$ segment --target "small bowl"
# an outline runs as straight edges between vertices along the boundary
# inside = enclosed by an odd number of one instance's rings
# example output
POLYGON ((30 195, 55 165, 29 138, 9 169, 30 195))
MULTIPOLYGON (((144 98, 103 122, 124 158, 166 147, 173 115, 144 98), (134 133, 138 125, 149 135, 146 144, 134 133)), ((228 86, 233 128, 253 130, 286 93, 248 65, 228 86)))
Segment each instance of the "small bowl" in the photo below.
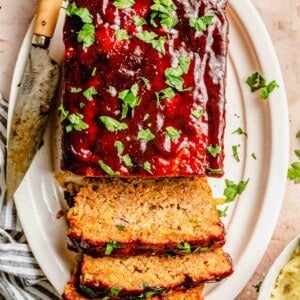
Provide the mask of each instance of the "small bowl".
POLYGON ((299 245, 300 239, 300 235, 299 235, 294 238, 294 239, 290 241, 277 258, 269 270, 260 288, 260 291, 257 300, 263 300, 270 299, 272 291, 274 290, 278 275, 279 275, 282 269, 290 259, 292 254, 299 245))

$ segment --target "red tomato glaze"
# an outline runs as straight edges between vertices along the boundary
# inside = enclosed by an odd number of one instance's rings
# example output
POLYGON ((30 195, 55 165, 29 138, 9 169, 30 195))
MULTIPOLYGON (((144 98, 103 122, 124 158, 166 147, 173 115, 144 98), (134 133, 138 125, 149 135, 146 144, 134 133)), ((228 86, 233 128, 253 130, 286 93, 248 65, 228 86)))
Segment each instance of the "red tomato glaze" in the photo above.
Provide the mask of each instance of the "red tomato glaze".
POLYGON ((78 40, 78 34, 84 24, 77 15, 67 16, 64 28, 65 55, 64 60, 64 83, 63 108, 69 114, 80 114, 85 125, 86 129, 67 129, 71 122, 67 117, 63 121, 64 131, 62 141, 62 169, 84 176, 99 176, 116 175, 124 177, 136 176, 145 177, 205 175, 221 175, 223 166, 223 137, 225 122, 225 84, 227 41, 227 22, 225 14, 225 1, 212 0, 208 1, 173 1, 176 6, 175 14, 180 22, 172 29, 163 29, 158 15, 155 19, 156 27, 151 24, 152 1, 136 0, 132 7, 124 9, 116 8, 113 1, 101 0, 76 0, 77 8, 87 8, 93 18, 95 29, 95 43, 87 48, 78 40), (178 68, 180 58, 189 58, 188 70, 180 76, 183 81, 183 89, 179 91, 168 83, 165 71, 169 68, 178 68), (138 38, 137 34, 145 31, 157 33, 156 40, 163 36, 167 39, 162 43, 165 52, 156 50, 153 45, 138 38), (128 111, 124 113, 124 103, 120 98, 120 92, 127 90, 134 86, 138 87, 135 98, 139 103, 133 108, 127 105, 128 111), (213 16, 212 21, 204 31, 197 32, 190 24, 190 19, 205 16, 213 16), (99 118, 104 116, 112 118, 125 126, 110 131, 99 118), (221 151, 214 156, 206 149, 210 145, 220 147, 221 151), (135 26, 134 16, 143 17, 147 23, 141 26, 135 26), (119 39, 116 34, 120 28, 127 32, 129 39, 119 39), (173 93, 167 97, 163 97, 158 93, 167 88, 173 88, 173 93), (142 130, 151 132, 151 138, 145 139, 140 138, 142 130), (88 99, 83 93, 92 86, 95 92, 88 99), (202 117, 196 114, 203 110, 202 117))

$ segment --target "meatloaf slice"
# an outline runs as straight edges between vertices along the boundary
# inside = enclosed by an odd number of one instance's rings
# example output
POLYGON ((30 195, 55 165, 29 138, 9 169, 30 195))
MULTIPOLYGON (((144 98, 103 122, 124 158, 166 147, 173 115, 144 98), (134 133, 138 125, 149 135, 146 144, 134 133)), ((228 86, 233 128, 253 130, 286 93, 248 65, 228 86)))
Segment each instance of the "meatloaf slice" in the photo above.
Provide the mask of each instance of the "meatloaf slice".
POLYGON ((145 300, 148 295, 154 296, 149 299, 201 299, 202 283, 220 280, 233 273, 231 258, 220 248, 205 252, 184 255, 168 256, 151 256, 143 255, 124 258, 116 258, 110 257, 94 258, 88 255, 83 255, 82 259, 79 263, 77 273, 65 287, 64 295, 64 299, 80 300, 85 298, 81 294, 91 297, 103 297, 108 296, 108 299, 136 299, 132 297, 138 297, 145 300), (75 299, 73 295, 77 295, 75 299))
MULTIPOLYGON (((103 299, 103 297, 99 297, 95 298, 94 292, 90 289, 79 285, 78 283, 79 277, 78 268, 79 267, 75 268, 70 280, 66 285, 64 290, 63 297, 64 300, 84 300, 89 299, 92 297, 95 299, 103 299)), ((202 293, 204 285, 200 285, 193 288, 183 289, 171 290, 167 292, 163 295, 154 295, 146 298, 152 300, 162 300, 160 299, 169 300, 204 300, 202 293)), ((107 300, 112 299, 116 300, 121 299, 119 296, 106 296, 105 299, 107 300)), ((140 297, 137 299, 142 300, 144 297, 140 297)), ((112 290, 116 293, 117 290, 112 290)))
POLYGON ((87 253, 96 257, 107 255, 117 256, 134 255, 145 253, 158 254, 167 253, 189 253, 202 248, 222 246, 225 239, 224 227, 216 210, 209 185, 206 178, 166 178, 162 179, 132 179, 128 180, 116 179, 98 179, 84 185, 74 194, 74 206, 70 208, 67 217, 70 226, 68 236, 68 245, 71 250, 87 253))

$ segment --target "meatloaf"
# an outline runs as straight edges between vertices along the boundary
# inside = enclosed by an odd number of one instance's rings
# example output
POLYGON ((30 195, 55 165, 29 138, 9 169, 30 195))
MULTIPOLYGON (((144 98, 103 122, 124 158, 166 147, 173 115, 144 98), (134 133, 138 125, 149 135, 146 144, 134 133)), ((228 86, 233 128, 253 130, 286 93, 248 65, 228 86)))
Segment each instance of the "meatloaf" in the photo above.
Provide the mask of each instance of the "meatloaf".
MULTIPOLYGON (((193 288, 188 288, 176 289, 163 293, 163 295, 152 295, 154 291, 149 291, 144 295, 139 295, 138 299, 160 300, 164 299, 165 300, 204 300, 202 293, 204 285, 200 285, 193 288)), ((97 296, 93 291, 93 290, 85 286, 80 286, 78 282, 79 280, 79 275, 78 268, 75 268, 71 277, 70 281, 66 284, 63 295, 63 300, 84 300, 92 298, 95 299, 103 299, 103 297, 97 296)), ((125 299, 118 297, 120 296, 115 294, 118 292, 118 289, 113 289, 114 295, 109 296, 105 296, 106 300, 112 299, 116 300, 121 299, 125 299)), ((129 299, 135 299, 132 295, 129 299)))
MULTIPOLYGON (((160 295, 172 290, 196 287, 205 282, 220 280, 224 278, 232 273, 232 262, 228 255, 223 252, 222 248, 218 248, 209 251, 183 255, 169 256, 171 255, 159 256, 151 256, 143 255, 124 258, 102 257, 104 258, 94 258, 88 255, 83 255, 82 260, 79 266, 77 286, 82 292, 86 292, 95 296, 112 296, 117 290, 117 296, 121 299, 125 299, 134 296, 146 295, 149 292, 160 295)), ((66 286, 65 296, 72 288, 72 283, 66 286)))
POLYGON ((74 191, 74 185, 69 184, 67 188, 71 192, 73 205, 66 216, 69 223, 68 242, 69 249, 86 253, 95 256, 106 256, 135 255, 145 253, 157 254, 166 253, 189 253, 210 247, 218 247, 224 244, 225 238, 225 231, 213 201, 210 188, 206 178, 189 178, 133 179, 119 179, 121 178, 91 180, 74 191))
POLYGON ((225 84, 228 24, 225 11, 227 0, 179 0, 161 1, 139 0, 122 1, 90 0, 70 0, 66 10, 67 16, 64 28, 64 41, 65 47, 63 85, 63 99, 59 110, 63 128, 61 169, 85 176, 96 176, 147 177, 223 175, 223 138, 225 123, 225 84))

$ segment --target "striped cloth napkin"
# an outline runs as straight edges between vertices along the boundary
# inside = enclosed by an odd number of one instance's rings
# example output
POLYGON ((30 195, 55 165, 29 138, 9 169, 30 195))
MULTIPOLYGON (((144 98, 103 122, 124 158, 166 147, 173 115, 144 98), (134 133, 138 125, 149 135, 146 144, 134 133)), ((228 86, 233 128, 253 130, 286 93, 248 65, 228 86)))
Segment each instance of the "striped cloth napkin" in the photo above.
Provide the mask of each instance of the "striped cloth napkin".
POLYGON ((18 219, 16 209, 14 203, 5 199, 5 170, 6 148, 6 129, 8 105, 0 93, 0 299, 9 300, 55 300, 60 298, 43 273, 33 255, 27 242, 18 219))

